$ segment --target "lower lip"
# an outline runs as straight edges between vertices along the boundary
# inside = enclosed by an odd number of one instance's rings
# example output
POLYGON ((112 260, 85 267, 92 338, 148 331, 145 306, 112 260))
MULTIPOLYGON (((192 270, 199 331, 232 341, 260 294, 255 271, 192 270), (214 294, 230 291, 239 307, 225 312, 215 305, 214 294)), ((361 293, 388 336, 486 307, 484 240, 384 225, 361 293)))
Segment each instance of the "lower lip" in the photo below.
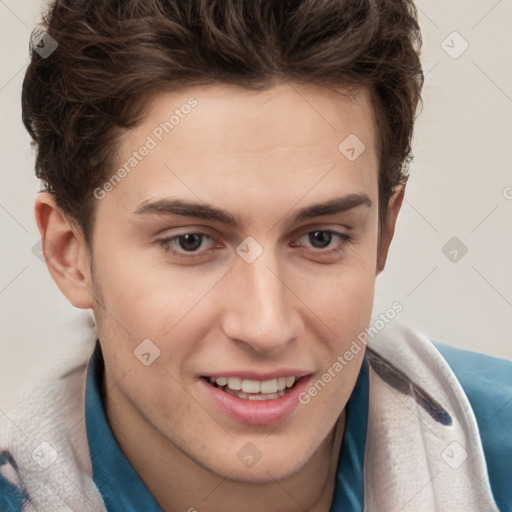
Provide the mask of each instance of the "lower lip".
POLYGON ((294 387, 289 389, 283 397, 266 400, 250 400, 239 398, 229 394, 210 384, 203 378, 200 379, 201 383, 208 395, 215 404, 219 408, 237 421, 250 425, 271 425, 280 422, 293 412, 299 404, 299 396, 306 386, 310 376, 300 378, 297 382, 294 387))

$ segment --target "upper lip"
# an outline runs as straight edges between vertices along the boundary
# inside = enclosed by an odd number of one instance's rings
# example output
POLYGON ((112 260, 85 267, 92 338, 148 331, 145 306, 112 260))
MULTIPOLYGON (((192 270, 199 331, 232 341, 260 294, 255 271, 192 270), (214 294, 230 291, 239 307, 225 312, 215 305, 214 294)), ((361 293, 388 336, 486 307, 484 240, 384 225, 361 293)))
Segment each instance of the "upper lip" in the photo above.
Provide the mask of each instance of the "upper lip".
POLYGON ((230 377, 237 377, 241 379, 263 381, 292 376, 298 378, 309 375, 313 372, 301 370, 287 369, 283 369, 281 370, 277 370, 265 372, 245 371, 236 370, 230 371, 210 372, 212 373, 204 374, 201 376, 207 378, 230 377))

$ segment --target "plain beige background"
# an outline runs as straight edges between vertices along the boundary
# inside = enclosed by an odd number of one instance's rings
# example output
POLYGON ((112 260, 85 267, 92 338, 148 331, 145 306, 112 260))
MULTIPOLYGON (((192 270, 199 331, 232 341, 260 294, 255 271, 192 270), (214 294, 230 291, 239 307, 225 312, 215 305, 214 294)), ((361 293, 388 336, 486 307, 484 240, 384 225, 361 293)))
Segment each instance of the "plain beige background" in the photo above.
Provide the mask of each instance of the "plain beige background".
MULTIPOLYGON (((437 341, 512 359, 512 36, 512 0, 427 0, 417 3, 424 40, 422 59, 425 73, 424 106, 417 123, 410 181, 387 268, 377 282, 375 316, 386 310, 397 300, 405 307, 399 317, 437 341)), ((39 186, 33 174, 34 156, 21 120, 20 95, 22 81, 29 54, 29 35, 44 5, 40 0, 0 0, 1 72, 0 76, 1 150, 0 224, 2 245, 0 265, 0 386, 4 389, 14 388, 19 380, 51 370, 61 358, 72 358, 75 346, 92 340, 87 324, 87 313, 70 306, 54 284, 44 264, 32 253, 39 237, 33 214, 33 202, 39 186)))

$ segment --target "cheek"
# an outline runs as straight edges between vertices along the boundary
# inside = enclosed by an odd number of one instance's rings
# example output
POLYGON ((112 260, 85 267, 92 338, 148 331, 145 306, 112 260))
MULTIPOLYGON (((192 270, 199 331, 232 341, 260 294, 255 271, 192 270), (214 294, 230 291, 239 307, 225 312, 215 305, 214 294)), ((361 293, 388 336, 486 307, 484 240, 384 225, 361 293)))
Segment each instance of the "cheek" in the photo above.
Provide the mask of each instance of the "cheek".
POLYGON ((361 266, 358 271, 348 269, 329 285, 324 286, 322 294, 319 287, 309 294, 308 299, 314 306, 315 317, 314 322, 314 333, 324 341, 316 353, 320 369, 315 380, 308 389, 306 399, 310 401, 311 409, 318 408, 319 423, 324 427, 331 426, 348 400, 357 379, 365 351, 365 346, 357 337, 363 333, 370 323, 373 305, 375 277, 373 265, 367 267, 361 266))
POLYGON ((205 338, 209 327, 213 324, 214 309, 207 294, 219 280, 219 276, 208 273, 192 273, 181 269, 172 270, 170 266, 153 267, 133 258, 123 260, 114 265, 118 254, 113 254, 112 259, 98 262, 98 271, 95 276, 95 287, 99 293, 99 298, 108 313, 97 315, 97 328, 99 339, 108 341, 103 344, 104 358, 110 362, 112 378, 117 382, 130 372, 125 384, 125 393, 145 394, 157 401, 160 397, 164 403, 172 396, 176 398, 176 403, 181 403, 182 390, 175 382, 182 379, 183 366, 205 338), (152 340, 148 350, 159 355, 147 368, 136 356, 143 340, 152 340))
MULTIPOLYGON (((355 382, 364 353, 365 346, 358 341, 358 336, 369 326, 372 311, 374 286, 373 280, 369 279, 365 282, 359 281, 351 286, 346 282, 341 284, 337 289, 331 290, 331 295, 324 298, 324 305, 316 302, 322 323, 329 327, 328 334, 324 341, 324 349, 320 354, 322 371, 326 372, 330 369, 336 376, 330 386, 332 391, 337 396, 335 403, 344 403, 348 397, 345 392, 351 389, 355 382), (342 363, 338 362, 341 355, 342 363)), ((317 330, 323 328, 317 322, 317 330)), ((330 380, 329 375, 325 377, 330 380)))
POLYGON ((95 274, 96 288, 100 290, 107 314, 107 320, 116 331, 124 331, 123 338, 128 332, 136 339, 154 336, 160 339, 198 303, 215 281, 209 274, 194 273, 184 267, 167 265, 163 259, 148 258, 148 254, 154 256, 156 250, 136 250, 132 247, 124 251, 120 249, 121 244, 105 244, 98 243, 98 247, 104 247, 103 252, 98 252, 95 256, 95 274))
POLYGON ((376 268, 375 259, 375 246, 353 255, 345 264, 339 265, 330 272, 307 278, 301 287, 300 295, 311 308, 317 317, 324 322, 338 342, 356 334, 368 325, 370 320, 374 297, 376 268))

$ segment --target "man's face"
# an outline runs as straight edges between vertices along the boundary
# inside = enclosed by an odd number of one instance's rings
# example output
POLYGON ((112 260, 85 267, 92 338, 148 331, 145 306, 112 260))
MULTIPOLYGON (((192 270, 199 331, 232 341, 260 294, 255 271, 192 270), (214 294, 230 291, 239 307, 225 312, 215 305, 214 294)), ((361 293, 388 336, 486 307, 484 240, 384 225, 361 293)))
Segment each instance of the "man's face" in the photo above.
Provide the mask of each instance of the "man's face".
POLYGON ((362 90, 356 95, 340 94, 322 87, 281 84, 265 91, 252 91, 223 84, 155 95, 142 125, 124 135, 117 170, 137 151, 137 164, 109 191, 97 200, 92 261, 96 324, 106 364, 107 408, 144 432, 164 440, 203 467, 232 479, 263 481, 294 474, 326 442, 353 389, 363 357, 362 349, 307 404, 303 394, 345 353, 359 333, 369 324, 373 300, 378 241, 378 184, 375 123, 368 94, 362 90), (278 393, 272 390, 293 375, 297 378, 294 386, 278 393), (245 386, 245 399, 221 386, 229 378, 230 387, 245 386), (178 108, 172 129, 161 127, 178 108), (222 210, 225 214, 207 217, 208 208, 222 210), (311 206, 331 203, 331 208, 311 210, 311 206), (253 466, 247 457, 262 457, 253 466), (214 387, 210 377, 221 378, 214 387), (262 385, 244 381, 269 381, 262 385), (260 396, 248 394, 259 388, 260 396), (337 200, 344 208, 334 207, 337 200))

